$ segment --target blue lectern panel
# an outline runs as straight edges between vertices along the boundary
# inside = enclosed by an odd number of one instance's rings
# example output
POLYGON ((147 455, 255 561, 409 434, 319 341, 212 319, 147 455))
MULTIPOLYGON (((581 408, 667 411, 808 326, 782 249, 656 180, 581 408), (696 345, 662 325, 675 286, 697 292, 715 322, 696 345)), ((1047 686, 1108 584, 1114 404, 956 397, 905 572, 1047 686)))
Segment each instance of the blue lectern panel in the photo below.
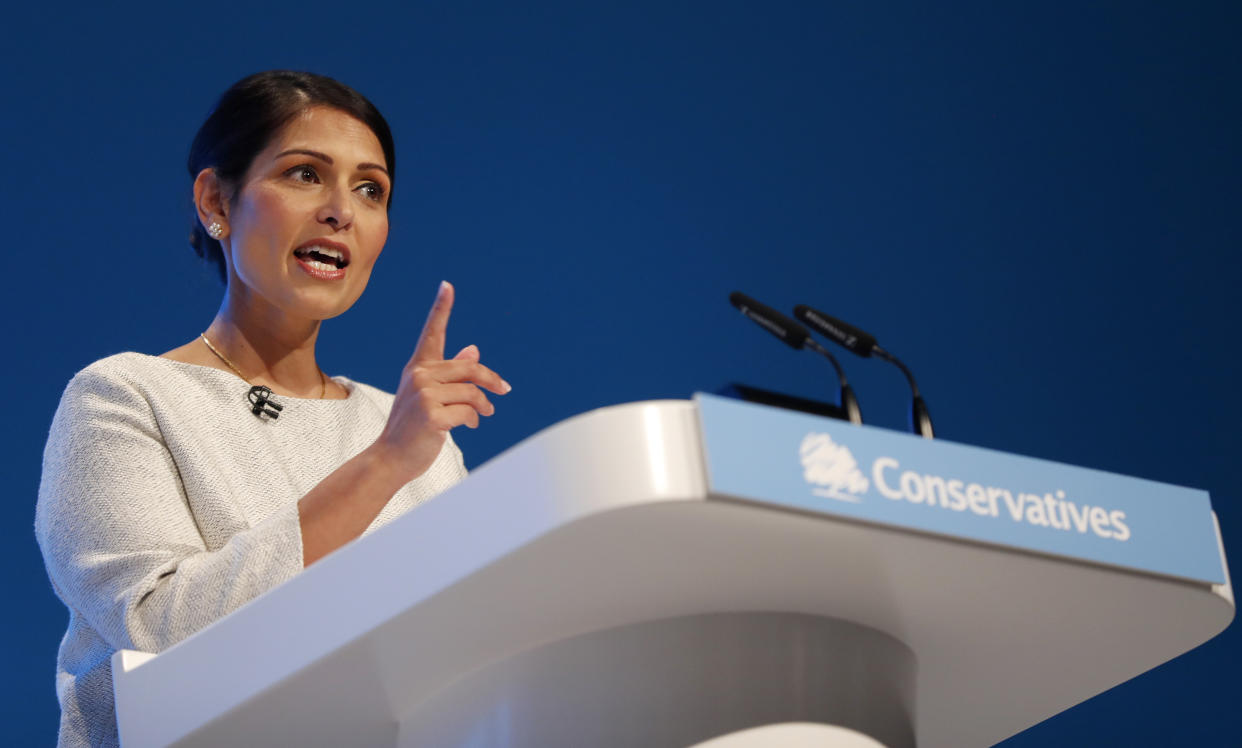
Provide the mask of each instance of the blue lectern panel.
POLYGON ((707 455, 708 478, 713 493, 809 511, 1091 561, 1205 582, 1224 583, 1225 576, 1207 492, 1198 490, 899 433, 699 393, 696 397, 707 455))

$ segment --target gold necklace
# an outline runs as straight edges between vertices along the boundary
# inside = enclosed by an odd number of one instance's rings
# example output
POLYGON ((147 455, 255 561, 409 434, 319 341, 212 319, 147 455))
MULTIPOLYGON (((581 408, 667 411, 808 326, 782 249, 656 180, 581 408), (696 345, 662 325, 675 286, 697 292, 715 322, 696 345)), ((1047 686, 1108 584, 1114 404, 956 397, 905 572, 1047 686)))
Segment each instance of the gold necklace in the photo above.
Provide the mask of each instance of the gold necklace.
MULTIPOLYGON (((248 384, 250 384, 249 380, 243 375, 233 363, 212 345, 210 341, 206 338, 205 333, 201 333, 200 336, 209 349, 218 357, 240 378, 248 384)), ((326 379, 321 369, 318 369, 321 380, 321 393, 318 399, 324 399, 326 392, 326 379)))

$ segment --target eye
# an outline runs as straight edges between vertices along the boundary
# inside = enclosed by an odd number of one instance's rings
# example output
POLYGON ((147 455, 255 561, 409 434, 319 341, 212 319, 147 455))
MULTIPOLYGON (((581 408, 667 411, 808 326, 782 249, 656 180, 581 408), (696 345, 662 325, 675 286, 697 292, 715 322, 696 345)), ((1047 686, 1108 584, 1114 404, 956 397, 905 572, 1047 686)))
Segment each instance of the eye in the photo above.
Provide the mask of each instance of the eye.
POLYGON ((386 193, 385 188, 377 182, 365 182, 355 189, 362 193, 368 199, 375 202, 383 202, 386 193))
POLYGON ((313 167, 307 164, 300 164, 289 169, 283 174, 292 178, 296 181, 304 183, 317 183, 319 179, 317 174, 313 167))

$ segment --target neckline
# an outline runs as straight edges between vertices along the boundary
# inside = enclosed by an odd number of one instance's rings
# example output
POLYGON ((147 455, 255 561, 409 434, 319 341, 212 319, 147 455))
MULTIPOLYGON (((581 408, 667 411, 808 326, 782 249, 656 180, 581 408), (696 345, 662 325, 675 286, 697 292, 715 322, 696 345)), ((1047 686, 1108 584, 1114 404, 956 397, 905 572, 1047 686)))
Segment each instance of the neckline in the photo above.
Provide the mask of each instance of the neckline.
MULTIPOLYGON (((280 398, 281 402, 288 401, 293 401, 301 403, 327 403, 338 402, 347 403, 355 400, 359 389, 354 381, 346 377, 340 375, 327 377, 344 387, 349 394, 344 398, 306 398, 276 393, 275 397, 280 398)), ((128 352, 147 359, 152 359, 182 368, 209 371, 250 387, 249 383, 232 372, 214 367, 175 360, 156 355, 147 354, 139 352, 128 352)))

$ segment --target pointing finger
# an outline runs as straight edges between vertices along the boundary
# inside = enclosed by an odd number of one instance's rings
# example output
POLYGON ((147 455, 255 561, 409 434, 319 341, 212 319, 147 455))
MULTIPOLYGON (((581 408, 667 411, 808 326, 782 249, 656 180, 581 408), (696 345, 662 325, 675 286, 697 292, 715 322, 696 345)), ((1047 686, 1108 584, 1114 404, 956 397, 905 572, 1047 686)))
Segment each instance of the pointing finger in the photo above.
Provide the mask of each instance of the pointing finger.
POLYGON ((448 281, 442 281, 435 300, 429 313, 410 363, 415 364, 443 359, 447 326, 454 299, 454 288, 448 281))

